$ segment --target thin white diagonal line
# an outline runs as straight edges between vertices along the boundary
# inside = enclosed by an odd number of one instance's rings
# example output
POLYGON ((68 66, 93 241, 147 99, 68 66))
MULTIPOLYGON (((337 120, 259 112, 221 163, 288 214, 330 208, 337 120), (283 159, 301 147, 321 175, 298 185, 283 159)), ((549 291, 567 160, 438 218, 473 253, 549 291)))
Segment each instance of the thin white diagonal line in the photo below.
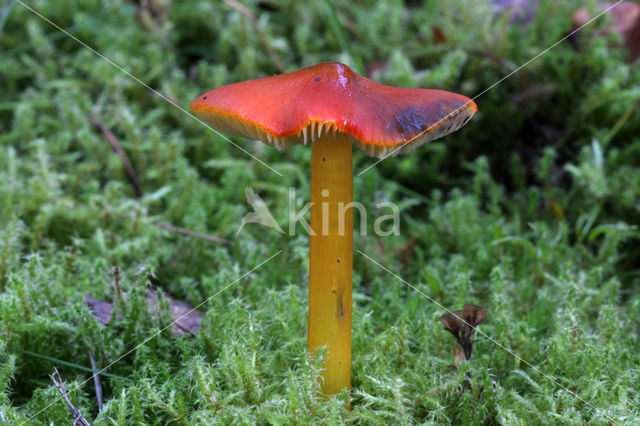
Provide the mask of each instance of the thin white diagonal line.
MULTIPOLYGON (((280 250, 274 254, 221 289, 197 305, 187 312, 144 340, 133 348, 120 356, 105 367, 94 373, 94 375, 102 373, 119 361, 133 352, 164 331, 208 302, 212 299, 232 286, 254 271, 258 269, 275 257, 281 254, 284 250, 280 250)), ((62 399, 64 397, 59 397, 27 419, 23 424, 27 423, 62 399)), ((85 384, 93 379, 93 375, 68 391, 69 394, 81 387, 85 384)))
POLYGON ((97 56, 113 66, 120 71, 165 101, 178 109, 185 114, 209 129, 232 145, 252 158, 278 175, 282 177, 282 174, 232 141, 226 136, 214 129, 205 122, 165 96, 142 81, 123 68, 106 57, 46 17, 31 7, 27 5, 21 0, 15 0, 21 5, 44 20, 69 37, 89 50, 97 56))
POLYGON ((561 384, 551 376, 543 372, 511 350, 500 343, 476 327, 469 323, 452 311, 444 307, 441 303, 430 297, 413 285, 405 280, 401 277, 382 265, 360 250, 356 250, 362 255, 388 273, 399 280, 403 283, 411 288, 446 312, 451 314, 483 336, 496 345, 515 357, 521 362, 534 370, 551 381, 564 390, 568 392, 573 396, 594 409, 613 422, 617 423, 614 419, 600 410, 592 403, 579 396, 577 394, 561 384))
MULTIPOLYGON (((624 0, 618 0, 617 2, 604 10, 570 33, 536 55, 520 66, 503 77, 499 80, 476 95, 471 99, 456 109, 427 128, 423 133, 428 131, 443 122, 456 115, 467 107, 472 102, 516 73, 569 38, 620 4, 624 0)), ((356 175, 359 176, 375 166, 387 158, 393 155, 405 146, 410 141, 402 144, 356 175)))

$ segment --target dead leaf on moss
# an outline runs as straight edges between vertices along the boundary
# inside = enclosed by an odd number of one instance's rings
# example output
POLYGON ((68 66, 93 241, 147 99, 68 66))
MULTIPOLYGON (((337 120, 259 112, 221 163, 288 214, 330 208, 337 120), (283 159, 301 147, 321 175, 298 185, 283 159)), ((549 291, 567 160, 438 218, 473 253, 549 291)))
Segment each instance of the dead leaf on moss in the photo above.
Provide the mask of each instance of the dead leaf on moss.
MULTIPOLYGON (((164 297, 168 299, 172 317, 175 322, 172 327, 172 333, 177 336, 182 336, 186 333, 194 335, 201 329, 201 319, 205 315, 201 312, 193 309, 190 305, 183 301, 177 300, 165 295, 164 297)), ((94 315, 102 324, 107 325, 110 321, 113 309, 113 304, 99 300, 87 295, 85 299, 85 303, 90 309, 94 315)), ((158 310, 158 298, 157 291, 152 289, 147 293, 147 300, 148 312, 151 313, 158 310)))
MULTIPOLYGON (((622 37, 624 45, 630 52, 629 61, 632 62, 640 58, 640 5, 631 1, 624 1, 618 4, 610 2, 605 2, 598 4, 594 13, 596 14, 608 9, 607 13, 611 18, 612 22, 600 30, 598 34, 602 36, 606 36, 613 31, 618 32, 622 37)), ((592 18, 588 8, 581 8, 575 12, 572 19, 574 31, 589 22, 592 18)))
POLYGON ((482 323, 488 314, 488 308, 467 303, 466 302, 462 310, 444 313, 439 319, 446 330, 450 332, 461 346, 464 353, 465 360, 469 360, 471 356, 474 342, 472 338, 476 326, 482 323))
MULTIPOLYGON (((174 335, 181 336, 187 333, 194 335, 200 330, 200 326, 201 320, 204 315, 203 313, 192 309, 194 308, 185 302, 171 298, 165 295, 168 298, 172 317, 176 322, 173 324, 172 331, 174 335)), ((152 310, 158 310, 158 301, 157 292, 154 290, 150 290, 148 294, 148 299, 152 310)))
POLYGON ((93 314, 101 323, 105 325, 109 323, 113 309, 113 307, 111 303, 101 301, 90 296, 86 294, 85 301, 85 305, 87 305, 93 314))
POLYGON ((435 45, 439 44, 443 44, 447 42, 447 39, 441 27, 437 26, 438 25, 434 25, 431 27, 431 31, 433 43, 435 45))

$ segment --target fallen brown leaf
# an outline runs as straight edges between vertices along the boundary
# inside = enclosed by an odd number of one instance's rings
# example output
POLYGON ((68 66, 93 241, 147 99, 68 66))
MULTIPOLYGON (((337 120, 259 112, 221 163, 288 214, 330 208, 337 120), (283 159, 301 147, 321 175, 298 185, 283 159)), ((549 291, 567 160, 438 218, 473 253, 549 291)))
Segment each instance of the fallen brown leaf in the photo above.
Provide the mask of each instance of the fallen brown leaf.
POLYGON ((474 342, 472 338, 476 326, 482 323, 488 314, 488 308, 467 303, 466 302, 462 310, 444 313, 439 319, 445 329, 453 335, 462 348, 466 360, 469 360, 471 356, 474 342))
POLYGON ((435 25, 431 27, 431 30, 433 42, 433 43, 437 45, 438 44, 443 44, 447 42, 447 39, 441 27, 435 25))
MULTIPOLYGON (((201 329, 201 319, 205 315, 201 312, 193 309, 190 305, 185 302, 171 298, 165 295, 164 297, 168 298, 172 317, 174 321, 172 328, 172 333, 177 336, 182 336, 186 333, 194 335, 201 329)), ((103 324, 108 324, 111 318, 113 307, 112 303, 104 302, 87 295, 85 299, 85 303, 90 309, 96 318, 103 324)), ((157 291, 152 289, 147 293, 147 305, 149 314, 158 310, 158 298, 157 291)))
MULTIPOLYGON (((640 4, 630 1, 624 1, 612 8, 616 4, 611 2, 604 2, 597 5, 596 10, 597 14, 609 8, 611 9, 606 13, 612 17, 612 23, 604 27, 599 33, 602 36, 606 36, 612 31, 618 32, 622 37, 624 45, 630 52, 629 61, 632 62, 640 58, 640 4)), ((581 8, 574 13, 572 20, 574 30, 579 28, 586 24, 592 17, 587 8, 581 8)))
MULTIPOLYGON (((193 307, 183 301, 177 300, 169 297, 169 303, 172 316, 175 322, 172 329, 173 335, 181 336, 187 333, 194 335, 200 330, 201 319, 205 315, 201 312, 193 309, 193 307)), ((154 290, 150 290, 148 294, 148 299, 150 303, 152 310, 158 310, 158 301, 157 292, 154 290)))
POLYGON ((86 294, 85 301, 85 305, 87 305, 92 312, 95 317, 103 324, 108 324, 110 320, 113 307, 111 303, 101 301, 90 296, 86 294))

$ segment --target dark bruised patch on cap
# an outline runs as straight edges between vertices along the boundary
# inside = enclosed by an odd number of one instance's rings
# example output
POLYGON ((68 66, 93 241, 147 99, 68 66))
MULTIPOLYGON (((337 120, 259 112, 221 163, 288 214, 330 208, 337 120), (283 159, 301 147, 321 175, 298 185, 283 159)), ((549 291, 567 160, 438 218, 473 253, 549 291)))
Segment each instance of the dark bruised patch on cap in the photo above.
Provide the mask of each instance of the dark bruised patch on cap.
POLYGON ((393 121, 389 123, 388 128, 390 131, 395 132, 409 138, 419 133, 424 128, 424 121, 422 116, 416 108, 410 107, 399 111, 393 116, 393 121))
POLYGON ((387 126, 389 131, 397 133, 403 136, 405 140, 410 139, 423 132, 431 125, 438 121, 433 121, 433 108, 422 108, 408 107, 397 112, 393 117, 393 121, 387 126))
POLYGON ((388 123, 387 128, 390 133, 397 133, 403 136, 404 140, 409 140, 426 131, 431 127, 437 127, 440 121, 453 116, 457 115, 460 111, 456 109, 461 107, 455 107, 447 102, 438 102, 428 107, 410 107, 397 111, 394 115, 392 121, 388 123))

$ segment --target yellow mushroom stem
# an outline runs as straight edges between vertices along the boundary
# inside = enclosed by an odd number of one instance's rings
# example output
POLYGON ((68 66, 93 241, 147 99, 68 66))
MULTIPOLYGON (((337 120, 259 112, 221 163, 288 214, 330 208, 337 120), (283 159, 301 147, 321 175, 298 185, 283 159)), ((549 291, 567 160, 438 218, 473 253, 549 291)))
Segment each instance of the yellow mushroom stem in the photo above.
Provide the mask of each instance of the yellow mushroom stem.
POLYGON ((323 361, 321 391, 325 395, 335 395, 343 389, 351 390, 351 339, 353 240, 353 210, 350 205, 353 199, 352 143, 339 134, 323 137, 312 143, 311 192, 310 226, 309 305, 308 347, 312 355, 321 347, 326 346, 327 350, 323 361))

